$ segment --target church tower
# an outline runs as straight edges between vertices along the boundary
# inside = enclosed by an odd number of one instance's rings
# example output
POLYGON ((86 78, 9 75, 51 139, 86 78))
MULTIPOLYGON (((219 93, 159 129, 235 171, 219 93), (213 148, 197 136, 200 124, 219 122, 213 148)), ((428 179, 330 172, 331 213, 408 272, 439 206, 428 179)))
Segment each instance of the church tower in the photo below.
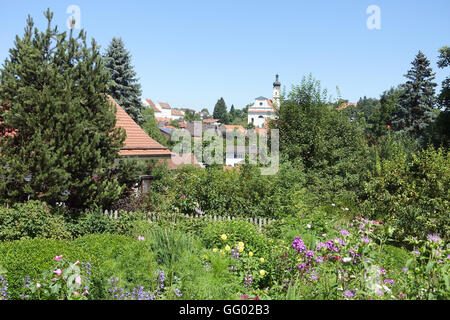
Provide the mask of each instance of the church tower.
POLYGON ((275 107, 278 108, 279 108, 280 104, 280 92, 281 84, 279 81, 279 76, 277 73, 275 82, 273 84, 273 102, 275 107))

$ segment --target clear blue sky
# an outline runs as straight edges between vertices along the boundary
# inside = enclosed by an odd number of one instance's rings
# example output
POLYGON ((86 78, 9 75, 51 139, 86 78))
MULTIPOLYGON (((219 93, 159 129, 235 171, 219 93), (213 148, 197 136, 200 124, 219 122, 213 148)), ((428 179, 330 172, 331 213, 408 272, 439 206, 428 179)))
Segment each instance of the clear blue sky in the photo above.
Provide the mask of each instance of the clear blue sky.
POLYGON ((405 0, 320 0, 312 1, 294 0, 290 1, 276 0, 179 1, 47 0, 20 0, 12 1, 0 0, 0 59, 3 64, 16 34, 23 35, 27 14, 33 17, 38 27, 46 27, 42 12, 48 7, 55 13, 54 22, 62 29, 66 29, 67 9, 68 5, 78 5, 81 10, 81 27, 105 49, 112 37, 122 37, 128 50, 132 53, 133 63, 143 88, 143 97, 158 101, 167 101, 174 107, 189 107, 198 110, 205 107, 211 110, 218 99, 223 96, 229 109, 232 103, 239 109, 259 96, 271 97, 274 75, 278 72, 283 87, 287 90, 301 81, 302 76, 311 73, 335 98, 338 85, 343 98, 356 101, 362 96, 377 97, 385 90, 404 81, 404 75, 410 67, 410 63, 420 49, 426 54, 437 74, 436 80, 439 84, 448 73, 437 69, 436 62, 439 47, 450 44, 450 0, 421 1, 405 0), (378 5, 381 11, 381 30, 369 30, 365 24, 370 15, 365 12, 369 5, 378 5))

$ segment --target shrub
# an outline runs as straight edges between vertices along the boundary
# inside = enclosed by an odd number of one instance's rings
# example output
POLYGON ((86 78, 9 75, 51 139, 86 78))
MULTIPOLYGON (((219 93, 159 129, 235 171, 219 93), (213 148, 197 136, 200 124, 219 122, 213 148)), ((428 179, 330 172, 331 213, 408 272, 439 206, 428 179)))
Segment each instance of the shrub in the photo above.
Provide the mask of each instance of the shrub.
POLYGON ((0 206, 0 241, 9 241, 30 238, 39 237, 57 239, 66 239, 70 238, 70 234, 65 227, 63 217, 58 215, 53 216, 50 208, 45 202, 35 201, 29 201, 24 203, 17 203, 8 209, 0 206))
POLYGON ((402 148, 397 147, 397 152, 392 158, 380 161, 372 174, 372 178, 365 186, 365 196, 364 209, 370 217, 380 219, 389 223, 396 228, 395 236, 399 241, 409 235, 424 238, 427 234, 436 233, 447 239, 450 231, 450 226, 448 218, 450 193, 450 172, 449 153, 441 149, 435 149, 431 147, 409 157, 402 148))
POLYGON ((129 286, 135 283, 145 283, 151 281, 151 276, 154 265, 152 256, 144 243, 128 237, 115 235, 102 234, 82 237, 72 241, 45 239, 31 239, 0 243, 0 263, 7 271, 6 278, 9 282, 11 299, 20 299, 21 295, 25 293, 23 280, 27 277, 31 279, 39 278, 43 272, 54 267, 53 257, 61 255, 72 262, 79 261, 83 263, 83 267, 91 268, 92 276, 90 280, 93 285, 89 295, 89 299, 100 299, 105 297, 107 284, 107 280, 113 276, 117 276, 123 279, 123 284, 129 286))
POLYGON ((269 247, 267 239, 258 229, 258 227, 251 223, 237 219, 221 222, 215 222, 208 225, 203 229, 202 236, 203 243, 206 248, 216 248, 223 249, 228 244, 232 248, 241 241, 245 244, 246 250, 251 251, 260 256, 267 254, 269 247), (221 238, 222 235, 227 235, 225 240, 221 238))

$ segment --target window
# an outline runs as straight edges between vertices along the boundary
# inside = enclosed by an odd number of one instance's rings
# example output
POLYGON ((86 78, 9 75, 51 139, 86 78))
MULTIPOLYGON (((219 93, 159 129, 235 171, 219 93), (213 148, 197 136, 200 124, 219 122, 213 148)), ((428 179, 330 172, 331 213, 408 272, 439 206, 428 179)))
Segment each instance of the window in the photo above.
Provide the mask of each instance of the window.
POLYGON ((260 102, 260 106, 264 105, 263 104, 263 102, 260 102))

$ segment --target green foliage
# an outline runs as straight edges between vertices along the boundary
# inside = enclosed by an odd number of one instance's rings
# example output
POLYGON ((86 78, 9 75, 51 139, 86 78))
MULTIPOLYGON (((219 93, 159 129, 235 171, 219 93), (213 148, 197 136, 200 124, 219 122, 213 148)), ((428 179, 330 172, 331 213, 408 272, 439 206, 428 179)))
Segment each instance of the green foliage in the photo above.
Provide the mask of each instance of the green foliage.
POLYGON ((62 216, 52 215, 51 209, 45 202, 33 201, 29 201, 25 203, 17 203, 7 209, 3 207, 0 207, 0 241, 8 241, 38 237, 57 239, 68 239, 71 235, 64 224, 64 220, 62 216))
POLYGON ((107 280, 114 275, 120 276, 126 284, 131 285, 135 283, 150 283, 155 266, 151 254, 146 248, 144 243, 128 237, 104 234, 106 235, 93 235, 82 237, 72 241, 68 241, 45 239, 32 239, 0 243, 0 264, 5 266, 10 287, 11 299, 19 299, 23 295, 29 293, 24 286, 24 281, 28 276, 32 282, 41 278, 43 272, 50 270, 55 270, 55 262, 53 258, 61 255, 70 262, 80 261, 79 269, 91 272, 89 281, 92 285, 89 291, 88 299, 100 299, 105 297, 106 292, 107 280))
POLYGON ((412 63, 412 67, 405 76, 408 80, 402 87, 403 92, 398 99, 399 103, 396 112, 394 113, 393 126, 396 131, 408 132, 416 138, 422 138, 426 129, 434 119, 435 115, 433 111, 435 107, 435 88, 437 84, 433 82, 435 75, 432 71, 429 60, 420 50, 412 63))
POLYGON ((163 176, 161 180, 153 181, 151 186, 152 190, 147 201, 159 206, 161 211, 180 212, 186 214, 197 214, 195 209, 198 208, 206 214, 225 216, 268 217, 274 217, 292 214, 293 209, 292 203, 297 196, 295 192, 304 187, 305 179, 300 162, 296 164, 285 163, 281 165, 278 173, 273 176, 261 176, 259 168, 252 166, 244 166, 237 170, 225 170, 213 168, 203 169, 188 167, 180 169, 163 176))
POLYGON ((104 63, 107 70, 110 74, 110 80, 108 84, 108 92, 117 102, 131 117, 136 123, 141 124, 144 122, 143 112, 144 106, 141 102, 140 98, 141 94, 141 87, 136 76, 136 74, 131 63, 131 55, 125 48, 125 46, 121 38, 113 38, 110 43, 106 51, 104 58, 104 63))
POLYGON ((254 224, 241 220, 237 219, 228 221, 211 223, 204 228, 202 232, 202 240, 206 248, 213 248, 224 249, 226 245, 230 245, 231 248, 235 247, 239 242, 243 242, 247 251, 251 251, 256 255, 261 257, 268 253, 268 245, 267 240, 254 224), (226 240, 221 239, 221 235, 226 235, 226 240))
POLYGON ((109 177, 107 168, 112 166, 125 138, 124 131, 116 127, 115 111, 105 94, 108 79, 98 47, 93 39, 90 48, 87 44, 85 31, 81 31, 76 38, 73 34, 61 33, 52 26, 52 14, 48 9, 45 15, 48 21, 48 28, 42 32, 34 28, 33 20, 29 16, 23 37, 17 37, 14 45, 0 72, 0 118, 0 148, 2 156, 0 162, 3 177, 0 186, 0 199, 10 203, 22 202, 28 199, 39 199, 53 205, 59 202, 64 202, 70 207, 79 208, 107 204, 117 200, 123 188, 114 177, 109 177), (8 132, 15 134, 4 136, 8 132))
POLYGON ((442 149, 435 149, 431 147, 409 157, 402 148, 398 147, 390 159, 381 160, 374 172, 372 172, 370 181, 365 185, 365 194, 367 198, 364 203, 365 211, 372 217, 376 217, 392 224, 396 229, 395 235, 398 240, 403 240, 405 236, 414 235, 424 238, 426 234, 433 233, 441 234, 444 238, 448 238, 450 227, 448 219, 449 206, 450 174, 449 154, 442 149))
POLYGON ((217 119, 223 124, 228 124, 229 122, 229 115, 227 111, 227 107, 223 98, 220 98, 217 102, 214 108, 213 114, 213 118, 216 119, 217 119))
POLYGON ((156 140, 159 143, 163 145, 167 145, 167 140, 164 136, 159 129, 158 124, 155 118, 153 109, 149 107, 150 108, 145 108, 142 112, 142 113, 144 120, 142 126, 143 130, 152 138, 156 140))
POLYGON ((310 76, 303 79, 300 85, 293 87, 287 98, 281 102, 279 118, 276 123, 280 136, 280 150, 289 161, 298 160, 303 162, 307 176, 307 183, 312 191, 330 199, 328 192, 338 195, 342 192, 357 192, 366 178, 366 172, 370 162, 368 155, 369 151, 362 128, 357 121, 351 121, 346 114, 338 111, 333 107, 327 107, 327 92, 321 89, 320 82, 310 76))
MULTIPOLYGON (((446 109, 444 110, 449 111, 450 111, 450 77, 446 77, 442 83, 442 88, 438 98, 438 101, 441 107, 446 109)), ((440 54, 438 58, 438 62, 437 63, 439 68, 445 68, 450 66, 450 47, 446 46, 444 46, 439 50, 440 54)))

